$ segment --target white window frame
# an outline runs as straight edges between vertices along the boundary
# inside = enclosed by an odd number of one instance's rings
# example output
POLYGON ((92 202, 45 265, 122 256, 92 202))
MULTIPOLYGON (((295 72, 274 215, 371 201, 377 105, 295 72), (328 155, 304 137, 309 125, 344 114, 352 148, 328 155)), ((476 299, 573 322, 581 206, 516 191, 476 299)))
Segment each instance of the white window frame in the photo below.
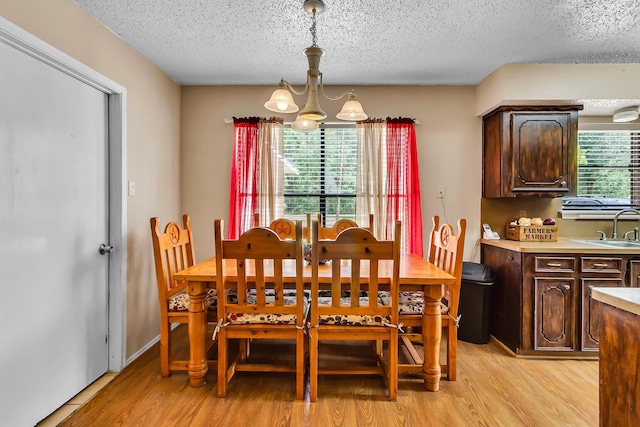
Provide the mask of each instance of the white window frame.
MULTIPOLYGON (((611 117, 580 117, 579 127, 579 131, 627 131, 640 132, 640 122, 626 123, 613 123, 611 117)), ((561 208, 559 212, 561 218, 566 219, 589 220, 599 220, 612 219, 616 213, 616 210, 594 209, 586 209, 582 210, 561 208)), ((625 214, 625 219, 640 219, 640 215, 625 214)))

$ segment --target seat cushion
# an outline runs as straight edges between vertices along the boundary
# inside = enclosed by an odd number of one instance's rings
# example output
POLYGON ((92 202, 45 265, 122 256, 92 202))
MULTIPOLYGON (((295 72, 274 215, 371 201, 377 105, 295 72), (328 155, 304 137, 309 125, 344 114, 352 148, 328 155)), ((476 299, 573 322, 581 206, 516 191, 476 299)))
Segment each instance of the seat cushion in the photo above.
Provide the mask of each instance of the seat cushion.
MULTIPOLYGON (((368 315, 334 314, 329 315, 319 315, 319 325, 337 325, 354 326, 358 325, 367 326, 380 326, 390 324, 390 316, 368 315)), ((318 306, 331 306, 331 297, 321 296, 318 299, 318 306)), ((341 306, 351 306, 351 301, 349 297, 341 297, 340 302, 341 306)), ((366 296, 359 297, 360 306, 368 306, 369 302, 369 298, 366 296)))
MULTIPOLYGON (((188 293, 184 292, 172 296, 169 300, 169 312, 183 312, 189 310, 190 301, 188 293)), ((205 300, 205 305, 208 311, 215 311, 217 306, 217 294, 216 289, 209 289, 206 295, 205 300)))
MULTIPOLYGON (((421 314, 424 306, 424 293, 421 291, 401 291, 399 294, 399 299, 398 303, 399 309, 399 314, 421 314)), ((378 296, 381 304, 389 304, 390 294, 388 291, 379 291, 378 296)), ((441 302, 440 305, 442 314, 446 314, 449 310, 448 306, 441 302)))
MULTIPOLYGON (((254 313, 231 312, 227 316, 227 321, 232 324, 296 324, 296 314, 254 313)), ((295 290, 286 290, 283 305, 296 305, 296 299, 295 290)), ((310 305, 307 292, 305 292, 303 311, 303 315, 306 320, 309 311, 310 305)), ((255 290, 250 290, 247 294, 247 304, 256 304, 257 298, 255 290)), ((271 305, 275 304, 275 297, 274 293, 267 290, 266 295, 266 303, 271 305)))

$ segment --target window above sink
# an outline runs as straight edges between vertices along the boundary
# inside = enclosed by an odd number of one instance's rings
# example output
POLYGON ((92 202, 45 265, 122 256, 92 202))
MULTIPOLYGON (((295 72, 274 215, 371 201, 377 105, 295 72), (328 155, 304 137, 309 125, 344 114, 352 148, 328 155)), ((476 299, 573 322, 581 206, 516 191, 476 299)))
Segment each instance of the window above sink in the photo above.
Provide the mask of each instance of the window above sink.
MULTIPOLYGON (((577 197, 564 197, 561 215, 563 219, 604 219, 613 218, 616 212, 626 208, 638 208, 640 204, 640 132, 636 130, 579 130, 578 135, 578 174, 577 197)), ((638 219, 638 216, 630 216, 624 219, 638 219)))

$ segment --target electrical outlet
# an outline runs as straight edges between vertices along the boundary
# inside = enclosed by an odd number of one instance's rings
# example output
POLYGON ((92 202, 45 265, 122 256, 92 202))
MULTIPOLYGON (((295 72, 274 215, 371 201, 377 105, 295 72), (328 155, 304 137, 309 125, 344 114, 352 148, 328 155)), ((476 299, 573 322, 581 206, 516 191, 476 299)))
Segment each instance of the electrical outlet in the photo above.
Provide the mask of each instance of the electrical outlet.
POLYGON ((437 185, 436 190, 436 197, 439 198, 445 198, 445 189, 444 185, 437 185))
POLYGON ((131 196, 135 196, 135 190, 136 192, 135 185, 135 181, 130 180, 129 182, 128 180, 128 195, 131 196))

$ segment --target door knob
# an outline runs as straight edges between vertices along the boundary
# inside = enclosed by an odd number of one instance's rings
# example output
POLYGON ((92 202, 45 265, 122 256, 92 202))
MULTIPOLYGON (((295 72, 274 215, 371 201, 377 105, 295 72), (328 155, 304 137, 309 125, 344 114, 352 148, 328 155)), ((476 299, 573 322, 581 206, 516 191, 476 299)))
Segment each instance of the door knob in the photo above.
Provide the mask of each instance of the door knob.
POLYGON ((104 243, 99 246, 99 253, 102 255, 104 255, 108 253, 112 253, 114 251, 114 247, 104 243))

